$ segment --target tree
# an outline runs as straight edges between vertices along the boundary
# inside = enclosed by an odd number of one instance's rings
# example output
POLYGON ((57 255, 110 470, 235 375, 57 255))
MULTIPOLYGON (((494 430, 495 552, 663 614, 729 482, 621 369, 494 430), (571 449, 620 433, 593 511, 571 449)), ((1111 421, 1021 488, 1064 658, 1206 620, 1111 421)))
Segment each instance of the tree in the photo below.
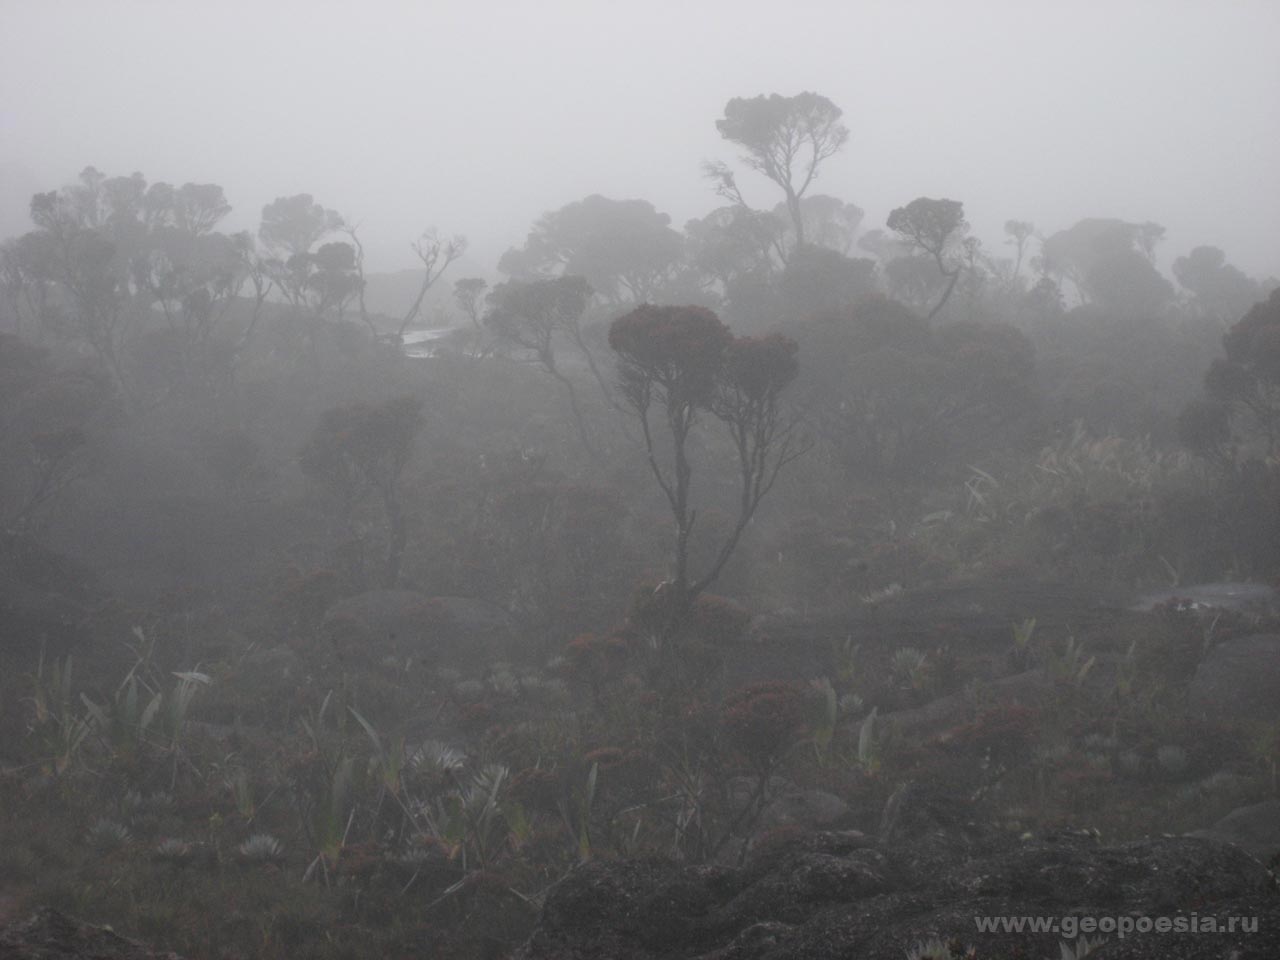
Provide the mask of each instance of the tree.
POLYGON ((489 311, 484 322, 500 340, 525 351, 548 373, 564 386, 584 449, 595 454, 572 380, 558 366, 555 349, 556 338, 567 335, 595 366, 581 333, 580 322, 594 292, 589 283, 580 276, 561 276, 553 279, 513 280, 497 285, 488 296, 489 311))
POLYGON ((372 491, 379 498, 388 530, 388 546, 381 580, 385 586, 394 587, 398 581, 407 539, 407 525, 400 493, 400 478, 412 455, 414 441, 423 424, 422 400, 411 396, 403 396, 372 406, 359 403, 331 408, 325 412, 300 454, 299 462, 305 475, 324 482, 339 493, 344 517, 348 517, 362 498, 372 491))
POLYGON ((0 460, 5 468, 0 471, 0 534, 26 529, 38 524, 58 498, 83 472, 95 423, 110 406, 110 390, 105 378, 84 370, 62 369, 47 352, 12 334, 0 332, 0 434, 0 460))
POLYGON ((1027 244, 1034 234, 1035 228, 1033 222, 1010 219, 1005 222, 1004 229, 1007 238, 1006 242, 1014 245, 1016 250, 1016 257, 1012 272, 1012 281, 1016 283, 1020 275, 1021 266, 1024 260, 1027 244))
POLYGON ((668 504, 675 527, 673 573, 667 598, 669 614, 668 633, 680 625, 695 599, 718 578, 762 500, 774 484, 781 470, 805 450, 780 403, 780 395, 797 376, 796 342, 780 335, 757 338, 736 338, 712 311, 699 307, 659 307, 646 304, 612 322, 608 341, 617 355, 622 394, 641 428, 648 465, 668 504), (739 470, 739 498, 737 518, 709 568, 697 577, 689 571, 689 541, 698 515, 690 500, 693 469, 687 445, 699 413, 710 413, 727 428, 737 457, 739 470), (655 416, 664 424, 671 453, 663 459, 655 432, 655 416))
POLYGON ((875 261, 865 258, 851 258, 835 250, 811 244, 796 252, 789 261, 780 279, 781 304, 787 317, 800 320, 824 313, 847 313, 861 300, 877 292, 877 271, 875 261))
POLYGON ((685 226, 686 246, 689 262, 727 297, 736 282, 748 277, 766 278, 774 272, 782 261, 781 238, 786 226, 775 214, 753 210, 741 205, 719 207, 703 218, 688 221, 685 226))
POLYGON ((3 276, 9 301, 19 321, 89 346, 123 392, 137 402, 137 382, 158 373, 132 356, 145 336, 152 348, 158 336, 166 341, 165 352, 174 359, 171 372, 182 382, 161 384, 166 395, 174 387, 209 386, 215 367, 226 371, 234 351, 213 336, 250 273, 247 235, 228 236, 214 230, 230 208, 219 185, 186 183, 179 189, 165 183, 149 184, 139 172, 126 177, 108 177, 90 166, 82 172, 78 182, 57 191, 35 194, 30 207, 35 230, 4 248, 3 276))
POLYGON ((936 327, 895 300, 881 297, 864 299, 851 312, 814 318, 798 327, 796 334, 808 361, 801 402, 831 455, 850 475, 895 480, 927 476, 957 462, 959 456, 974 457, 991 441, 1009 443, 1012 426, 1032 408, 1035 395, 1034 349, 1025 336, 1008 326, 956 323, 936 327))
POLYGON ((1169 304, 1173 295, 1172 285, 1156 270, 1152 262, 1155 245, 1164 231, 1159 225, 1149 223, 1137 224, 1109 218, 1092 218, 1079 221, 1069 229, 1054 234, 1043 241, 1041 257, 1048 273, 1070 280, 1081 302, 1098 308, 1113 315, 1127 317, 1148 317, 1157 315, 1169 304))
POLYGON ((489 285, 483 278, 471 277, 460 279, 454 283, 453 292, 454 302, 470 322, 476 337, 474 349, 477 356, 482 355, 484 331, 481 320, 481 301, 489 285))
POLYGON ((1262 292, 1260 285, 1235 267, 1227 263, 1224 251, 1212 246, 1198 246, 1172 263, 1172 271, 1178 283, 1192 295, 1194 308, 1203 317, 1225 326, 1248 310, 1249 306, 1260 299, 1262 292))
POLYGON ((423 265, 423 276, 416 298, 402 319, 398 331, 398 337, 402 340, 407 329, 417 316, 426 295, 451 264, 465 253, 468 244, 466 238, 458 234, 448 239, 443 238, 433 229, 428 229, 411 247, 423 265))
POLYGON ((312 195, 304 193, 286 197, 280 197, 263 207, 258 234, 265 246, 279 259, 286 262, 292 257, 308 254, 321 239, 342 229, 346 224, 341 215, 315 202, 312 195))
POLYGON ((670 218, 642 199, 618 201, 595 194, 544 215, 535 223, 522 247, 508 250, 499 261, 499 269, 512 278, 526 280, 572 275, 583 277, 599 295, 612 302, 644 302, 655 298, 683 262, 683 238, 670 227, 670 218))
MULTIPOLYGON (((798 248, 807 243, 806 224, 800 202, 818 174, 821 164, 839 151, 848 140, 849 131, 841 121, 842 111, 826 97, 810 92, 803 92, 789 98, 777 94, 729 100, 716 126, 723 138, 744 148, 742 162, 778 185, 783 191, 798 248)), ((718 182, 721 193, 738 203, 743 202, 732 173, 724 163, 714 163, 707 166, 707 173, 718 182)))
POLYGON ((1280 288, 1263 301, 1255 304, 1223 337, 1224 357, 1214 360, 1205 378, 1206 391, 1210 398, 1226 405, 1236 421, 1252 421, 1252 426, 1259 439, 1262 458, 1273 457, 1280 451, 1280 288))
POLYGON ((740 204, 717 208, 702 218, 688 221, 685 226, 685 245, 688 268, 697 279, 701 288, 715 298, 733 318, 749 322, 756 317, 772 319, 776 314, 773 302, 772 287, 778 271, 786 261, 784 239, 787 229, 785 220, 773 213, 753 210, 740 204))
MULTIPOLYGON (((799 206, 804 229, 804 235, 809 245, 827 249, 847 256, 853 248, 866 212, 856 205, 825 194, 816 194, 801 198, 799 206)), ((791 222, 787 207, 784 202, 775 208, 774 215, 784 222, 791 222)), ((793 234, 793 246, 800 247, 793 234)))
POLYGON ((947 302, 964 268, 964 261, 959 255, 960 243, 968 229, 962 203, 954 200, 919 197, 905 207, 895 208, 888 217, 887 226, 894 231, 912 248, 931 258, 948 283, 941 297, 928 313, 927 319, 933 319, 947 302))
MULTIPOLYGON (((312 256, 312 249, 327 237, 344 229, 347 225, 341 215, 316 203, 311 195, 305 193, 276 199, 263 207, 258 236, 267 252, 264 263, 272 280, 280 291, 299 312, 315 313, 316 307, 328 307, 329 299, 322 297, 313 300, 310 295, 317 290, 315 273, 327 266, 336 268, 340 256, 333 244, 323 260, 312 256)), ((341 256, 342 261, 349 260, 351 272, 355 272, 355 249, 349 244, 341 244, 351 249, 351 257, 341 256)), ((347 302, 355 293, 355 284, 343 284, 346 288, 342 303, 347 302)), ((331 283, 320 283, 320 288, 328 287, 331 294, 337 291, 331 283)))

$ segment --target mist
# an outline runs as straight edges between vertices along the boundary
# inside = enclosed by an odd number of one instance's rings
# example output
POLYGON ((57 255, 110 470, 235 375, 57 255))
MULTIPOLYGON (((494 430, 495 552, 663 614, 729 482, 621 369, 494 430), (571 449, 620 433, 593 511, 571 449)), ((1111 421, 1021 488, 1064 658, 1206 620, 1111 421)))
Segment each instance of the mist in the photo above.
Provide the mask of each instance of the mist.
MULTIPOLYGON (((1200 243, 1218 246, 1251 275, 1280 274, 1272 240, 1280 206, 1273 173, 1280 165, 1280 75, 1271 54, 1280 20, 1274 3, 1130 2, 1062 5, 1011 2, 797 3, 785 11, 759 2, 654 3, 631 12, 596 3, 372 3, 359 10, 337 3, 192 3, 6 3, 0 13, 6 51, 0 69, 0 165, 5 171, 2 231, 21 232, 28 192, 68 182, 86 165, 160 180, 220 183, 234 207, 233 229, 253 227, 259 208, 277 196, 306 191, 364 228, 372 268, 391 271, 415 265, 408 244, 427 223, 468 236, 483 261, 519 241, 535 217, 588 194, 647 199, 679 225, 711 208, 714 199, 699 174, 700 161, 734 157, 711 123, 730 97, 816 89, 843 107, 852 131, 849 148, 824 169, 817 190, 855 202, 879 225, 891 209, 922 193, 964 200, 978 236, 995 244, 1004 219, 1026 219, 1049 231, 1098 215, 1162 223, 1170 231, 1162 254, 1172 258, 1200 243)), ((749 199, 765 207, 769 185, 752 180, 749 199)))
POLYGON ((1275 960, 1280 951, 1280 516, 1280 4, 1259 2, 668 2, 0 2, 0 957, 537 960, 1275 960))

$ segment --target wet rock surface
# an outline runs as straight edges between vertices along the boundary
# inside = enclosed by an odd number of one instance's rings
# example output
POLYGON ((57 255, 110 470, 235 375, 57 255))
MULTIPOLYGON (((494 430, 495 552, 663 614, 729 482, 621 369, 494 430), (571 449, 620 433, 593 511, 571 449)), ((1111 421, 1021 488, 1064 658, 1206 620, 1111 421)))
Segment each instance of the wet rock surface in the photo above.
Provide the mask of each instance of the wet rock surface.
POLYGON ((1208 828, 1195 832, 1190 835, 1236 844, 1261 861, 1268 862, 1280 856, 1280 800, 1270 800, 1236 809, 1208 828))
POLYGON ((973 828, 932 832, 907 840, 883 842, 855 831, 815 833, 760 850, 743 868, 686 866, 661 862, 591 862, 574 871, 550 893, 535 933, 517 953, 519 960, 550 960, 694 958, 701 960, 901 960, 913 945, 935 936, 975 947, 977 958, 1057 958, 1066 935, 1054 933, 977 933, 973 917, 1193 918, 1258 917, 1258 933, 1110 933, 1108 943, 1091 956, 1140 959, 1233 957, 1237 960, 1271 960, 1280 955, 1280 898, 1269 870, 1238 847, 1204 839, 1170 838, 1108 846, 1089 836, 1072 834, 1022 841, 973 828))
POLYGON ((0 927, 0 960, 71 960, 75 958, 95 960, 182 960, 175 953, 153 950, 137 942, 120 936, 108 928, 76 921, 54 910, 46 909, 23 921, 0 927))

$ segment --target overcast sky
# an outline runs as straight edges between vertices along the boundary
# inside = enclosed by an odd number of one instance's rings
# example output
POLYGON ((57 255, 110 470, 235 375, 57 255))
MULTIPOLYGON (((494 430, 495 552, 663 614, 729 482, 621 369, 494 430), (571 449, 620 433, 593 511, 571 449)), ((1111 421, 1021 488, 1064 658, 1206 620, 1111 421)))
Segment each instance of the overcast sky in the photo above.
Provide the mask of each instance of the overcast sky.
MULTIPOLYGON (((486 0, 285 1, 281 0, 0 0, 0 234, 20 232, 29 193, 62 185, 89 163, 111 175, 142 171, 150 180, 219 182, 235 208, 229 228, 255 228, 262 205, 277 196, 305 192, 360 224, 374 269, 412 266, 408 243, 428 224, 469 236, 482 266, 522 238, 537 215, 592 193, 650 200, 678 226, 718 205, 698 164, 735 155, 713 126, 730 97, 814 90, 841 106, 852 135, 844 152, 827 164, 815 188, 865 207, 868 226, 881 226, 890 209, 921 195, 962 200, 978 235, 994 246, 1007 218, 1030 219, 1048 233, 1091 215, 1158 221, 1170 228, 1160 265, 1200 243, 1223 247, 1230 260, 1255 276, 1280 272, 1280 0, 690 0, 486 0)), ((770 183, 743 175, 748 201, 770 208, 780 198, 770 183)))

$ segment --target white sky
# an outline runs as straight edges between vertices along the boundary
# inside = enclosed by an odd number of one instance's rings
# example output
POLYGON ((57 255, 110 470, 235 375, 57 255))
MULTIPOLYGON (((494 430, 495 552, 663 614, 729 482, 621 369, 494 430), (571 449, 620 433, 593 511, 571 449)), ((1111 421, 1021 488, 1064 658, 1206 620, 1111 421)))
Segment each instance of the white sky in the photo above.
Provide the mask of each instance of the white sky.
MULTIPOLYGON (((1221 246, 1230 260, 1256 276, 1280 271, 1280 0, 641 0, 469 0, 309 0, 0 0, 0 234, 26 229, 20 214, 31 191, 61 186, 89 163, 112 175, 141 170, 150 180, 220 182, 235 210, 228 227, 255 228, 261 206, 277 196, 305 191, 359 223, 375 270, 412 266, 408 243, 427 225, 468 235, 483 267, 523 236, 537 215, 592 193, 648 199, 680 225, 718 204, 698 168, 703 159, 735 157, 713 126, 730 97, 815 90, 841 106, 853 135, 844 153, 829 162, 815 188, 864 206, 869 226, 881 226, 890 209, 922 195, 962 200, 979 236, 996 246, 1005 218, 1030 219, 1048 233, 1091 215, 1163 222, 1169 229, 1161 264, 1201 243, 1221 246)), ((779 198, 769 183, 745 175, 739 180, 756 206, 772 206, 779 198)))

